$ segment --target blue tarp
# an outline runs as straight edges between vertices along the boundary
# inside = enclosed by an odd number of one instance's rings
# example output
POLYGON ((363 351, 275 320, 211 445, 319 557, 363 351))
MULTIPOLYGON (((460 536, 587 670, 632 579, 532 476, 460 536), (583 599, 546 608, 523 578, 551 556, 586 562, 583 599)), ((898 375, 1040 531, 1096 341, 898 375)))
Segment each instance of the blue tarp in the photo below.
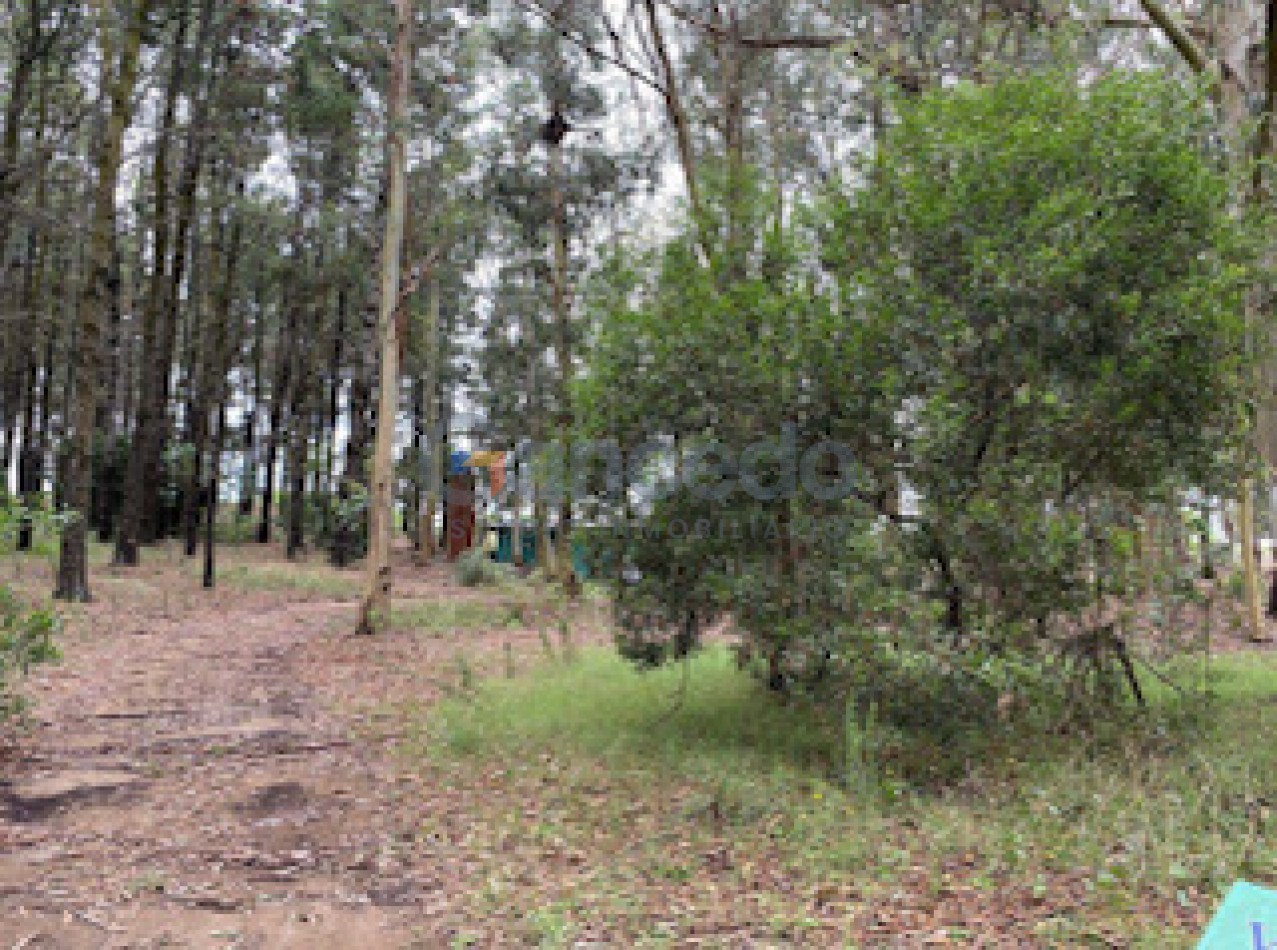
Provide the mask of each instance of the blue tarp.
POLYGON ((1196 950, 1277 950, 1277 892, 1239 881, 1228 893, 1215 918, 1199 944, 1196 950))

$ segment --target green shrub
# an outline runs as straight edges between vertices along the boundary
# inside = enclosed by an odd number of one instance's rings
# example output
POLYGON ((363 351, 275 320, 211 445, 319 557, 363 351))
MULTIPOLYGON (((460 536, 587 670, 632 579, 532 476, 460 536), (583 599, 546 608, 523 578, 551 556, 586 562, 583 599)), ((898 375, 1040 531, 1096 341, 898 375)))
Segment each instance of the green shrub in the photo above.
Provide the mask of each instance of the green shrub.
POLYGON ((463 554, 456 563, 455 574, 458 583, 465 587, 496 586, 503 582, 509 573, 500 565, 490 559, 481 551, 473 550, 463 554))
POLYGON ((6 587, 0 585, 0 724, 13 720, 26 708, 26 700, 17 690, 17 682, 27 674, 31 666, 56 660, 60 655, 52 639, 60 627, 59 617, 52 611, 45 609, 29 609, 6 587))
MULTIPOLYGON (((24 604, 7 585, 0 584, 0 730, 17 718, 26 707, 26 701, 18 690, 19 681, 27 675, 33 665, 54 661, 60 656, 52 640, 61 627, 57 613, 47 609, 32 608, 24 604)), ((48 517, 39 512, 26 510, 10 499, 0 497, 0 550, 11 550, 19 526, 26 518, 37 528, 48 517)))
MULTIPOLYGON (((603 578, 614 592, 622 654, 648 667, 684 657, 722 620, 740 634, 751 662, 777 691, 818 683, 835 707, 855 669, 873 663, 884 643, 911 659, 880 670, 907 689, 919 673, 912 659, 949 651, 966 655, 967 670, 990 655, 1032 665, 1040 679, 1057 682, 1098 665, 1135 685, 1122 626, 1105 613, 1152 587, 1138 542, 1153 513, 1169 524, 1189 490, 1230 491, 1244 462, 1239 424, 1252 368, 1241 313, 1254 279, 1251 224, 1233 216, 1232 183, 1212 150, 1210 104, 1193 88, 1147 75, 1120 75, 1079 87, 1073 75, 1051 74, 934 91, 897 104, 880 150, 801 212, 775 221, 776 200, 756 181, 721 193, 706 187, 707 218, 648 257, 634 250, 608 274, 612 284, 598 294, 600 333, 577 393, 585 437, 639 447, 635 487, 649 497, 638 528, 603 539, 625 568, 603 578), (1098 644, 1082 662, 1058 662, 1069 641, 1098 644), (645 457, 652 432, 679 436, 645 457), (833 442, 838 456, 805 453, 833 442), (660 485, 681 466, 681 483, 660 485)), ((930 706, 959 709, 999 698, 982 674, 927 670, 930 706)), ((1179 598, 1163 570, 1159 609, 1179 598)), ((633 520, 619 491, 613 518, 633 520)), ((1103 685, 1096 700, 1123 695, 1103 685)))

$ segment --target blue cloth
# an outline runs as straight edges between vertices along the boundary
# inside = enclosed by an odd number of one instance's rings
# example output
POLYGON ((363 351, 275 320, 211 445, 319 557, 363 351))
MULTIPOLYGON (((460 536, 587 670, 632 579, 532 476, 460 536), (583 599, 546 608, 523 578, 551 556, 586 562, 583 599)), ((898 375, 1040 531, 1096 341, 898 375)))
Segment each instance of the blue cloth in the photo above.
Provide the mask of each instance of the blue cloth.
POLYGON ((1245 882, 1238 882, 1231 888, 1204 936, 1197 946, 1197 950, 1277 950, 1277 891, 1268 890, 1245 882))

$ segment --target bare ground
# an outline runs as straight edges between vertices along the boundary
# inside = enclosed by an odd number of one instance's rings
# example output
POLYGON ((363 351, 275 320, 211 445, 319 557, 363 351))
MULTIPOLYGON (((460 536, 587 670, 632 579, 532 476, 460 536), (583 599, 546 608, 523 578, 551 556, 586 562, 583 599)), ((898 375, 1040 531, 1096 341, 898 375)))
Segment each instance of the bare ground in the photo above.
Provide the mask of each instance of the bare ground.
MULTIPOLYGON (((219 590, 202 591, 195 566, 169 551, 132 573, 95 568, 96 603, 71 610, 63 663, 36 671, 27 690, 37 699, 32 730, 0 756, 0 948, 381 948, 536 945, 541 939, 520 924, 528 908, 551 904, 577 886, 591 892, 644 836, 658 842, 688 809, 676 796, 661 806, 636 798, 617 837, 584 854, 501 827, 492 815, 531 813, 553 794, 516 767, 467 776, 423 766, 402 754, 403 703, 429 703, 464 679, 531 662, 552 624, 527 597, 472 592, 454 586, 446 569, 397 568, 397 605, 410 611, 473 608, 464 630, 397 629, 375 638, 352 637, 359 574, 290 568, 248 549, 229 555, 219 590), (504 902, 494 877, 494 853, 520 898, 504 902)), ((1088 900, 1079 880, 1057 878, 1047 900, 1013 881, 975 887, 976 857, 943 863, 945 885, 904 880, 888 895, 871 901, 850 882, 807 881, 788 875, 769 859, 764 828, 747 861, 734 854, 733 830, 711 828, 704 836, 665 842, 691 875, 673 882, 645 872, 613 887, 649 928, 668 916, 692 921, 674 946, 1035 946, 1031 926, 1088 900), (766 921, 778 906, 805 918, 806 931, 783 937, 766 921), (975 942, 960 926, 983 920, 975 942)), ((0 567, 21 589, 49 590, 48 564, 8 561, 0 567)), ((571 946, 632 946, 599 912, 597 933, 578 934, 571 946)), ((598 605, 585 605, 573 620, 578 642, 606 637, 598 605)), ((599 802, 625 794, 624 777, 599 776, 599 802)), ((1197 926, 1202 912, 1164 905, 1156 916, 1197 926)), ((894 846, 912 848, 908 827, 894 846)))
MULTIPOLYGON (((465 857, 454 849, 422 847, 422 820, 464 822, 464 796, 447 788, 424 789, 393 754, 394 733, 377 727, 369 705, 397 698, 429 701, 455 674, 456 641, 397 630, 375 639, 351 637, 356 605, 348 592, 200 590, 192 569, 169 559, 161 566, 96 578, 96 602, 76 614, 64 644, 65 662, 36 672, 27 689, 37 700, 34 729, 0 760, 0 947, 121 948, 125 947, 368 948, 450 945, 467 887, 465 857)), ((432 604, 478 596, 453 586, 441 568, 427 574, 400 564, 399 603, 432 604)), ((523 652, 539 641, 536 631, 506 627, 472 634, 465 662, 481 664, 523 652)), ((37 590, 47 572, 28 564, 20 581, 37 590)))

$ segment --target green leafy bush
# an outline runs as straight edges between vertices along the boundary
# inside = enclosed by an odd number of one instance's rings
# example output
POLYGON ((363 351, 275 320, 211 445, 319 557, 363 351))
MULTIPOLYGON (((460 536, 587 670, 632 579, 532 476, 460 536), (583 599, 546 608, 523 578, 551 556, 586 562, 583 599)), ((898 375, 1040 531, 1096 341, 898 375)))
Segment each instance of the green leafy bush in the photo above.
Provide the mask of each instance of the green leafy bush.
MULTIPOLYGON (((1252 280, 1250 231, 1232 212, 1230 181, 1212 148, 1209 106, 1195 89, 1147 75, 1113 76, 1080 89, 1073 76, 1049 75, 937 91, 903 102, 878 154, 812 206, 776 220, 777 199, 760 188, 723 190, 698 226, 651 255, 620 255, 588 296, 602 327, 578 394, 586 437, 615 439, 628 452, 658 432, 679 437, 680 461, 668 455, 634 472, 645 502, 611 543, 623 568, 607 579, 615 591, 622 653, 649 666, 687 655, 712 623, 727 619, 744 640, 742 657, 778 689, 805 685, 845 698, 868 669, 907 685, 921 674, 898 658, 939 654, 1035 662, 1046 686, 1060 681, 1059 652, 1094 643, 1086 659, 1124 673, 1128 667, 1113 602, 1158 588, 1136 541, 1158 511, 1162 523, 1177 521, 1184 492, 1236 484, 1249 368, 1241 301, 1252 280), (844 448, 839 492, 823 498, 806 483, 788 492, 745 490, 741 460, 762 447, 758 484, 783 486, 782 442, 802 452, 830 440, 844 448), (654 487, 678 463, 684 477, 672 491, 654 487)), ((1001 696, 977 674, 930 670, 926 677, 951 705, 987 707, 1001 696)), ((611 499, 615 524, 634 506, 630 496, 611 499)), ((889 697, 880 696, 879 714, 892 718, 889 697)))
POLYGON ((8 588, 0 585, 0 723, 13 719, 26 708, 26 702, 17 690, 18 681, 27 674, 33 665, 59 660, 59 653, 54 643, 54 637, 60 628, 59 619, 54 612, 44 609, 32 610, 21 603, 8 588))
MULTIPOLYGON (((60 629, 58 615, 49 609, 32 608, 26 604, 6 585, 0 583, 0 728, 16 719, 26 708, 26 701, 19 691, 20 682, 34 665, 50 662, 60 658, 53 639, 60 629)), ((16 532, 23 521, 38 520, 44 516, 39 512, 29 511, 9 499, 0 499, 0 550, 11 550, 16 532)))
POLYGON ((501 565, 488 558, 481 550, 471 550, 464 553, 458 558, 455 568, 455 575, 458 583, 465 587, 497 586, 508 578, 508 571, 501 565))

